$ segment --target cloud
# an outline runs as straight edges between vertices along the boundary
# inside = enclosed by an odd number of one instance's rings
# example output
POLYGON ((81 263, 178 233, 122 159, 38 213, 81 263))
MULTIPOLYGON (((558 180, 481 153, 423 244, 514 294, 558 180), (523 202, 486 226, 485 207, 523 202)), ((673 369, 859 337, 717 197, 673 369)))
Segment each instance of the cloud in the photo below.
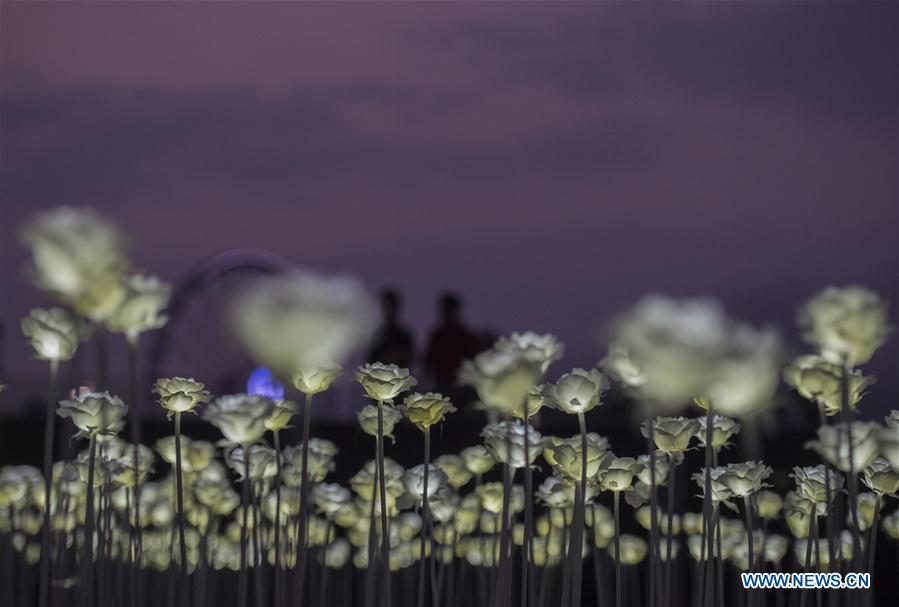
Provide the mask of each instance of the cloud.
POLYGON ((608 101, 627 94, 633 82, 643 78, 703 101, 722 101, 733 104, 786 106, 794 110, 823 112, 836 117, 880 121, 896 117, 899 64, 896 24, 899 12, 897 3, 797 2, 775 3, 731 2, 727 3, 651 3, 578 5, 577 10, 537 11, 512 19, 463 19, 436 27, 434 32, 411 34, 410 41, 435 53, 454 58, 464 66, 496 77, 544 81, 570 96, 596 102, 608 101))
POLYGON ((20 81, 7 88, 0 101, 2 123, 3 185, 8 200, 21 203, 63 201, 88 203, 113 197, 164 192, 187 182, 217 181, 251 188, 284 188, 352 179, 384 184, 435 179, 458 179, 481 183, 531 175, 594 179, 622 169, 638 169, 654 162, 667 134, 657 125, 632 119, 591 120, 562 129, 514 134, 500 142, 487 143, 464 139, 445 140, 425 132, 370 133, 355 127, 348 117, 347 107, 413 107, 435 121, 451 119, 434 114, 431 98, 415 88, 374 82, 294 90, 285 96, 266 96, 249 87, 219 87, 193 91, 107 85, 52 87, 20 81))

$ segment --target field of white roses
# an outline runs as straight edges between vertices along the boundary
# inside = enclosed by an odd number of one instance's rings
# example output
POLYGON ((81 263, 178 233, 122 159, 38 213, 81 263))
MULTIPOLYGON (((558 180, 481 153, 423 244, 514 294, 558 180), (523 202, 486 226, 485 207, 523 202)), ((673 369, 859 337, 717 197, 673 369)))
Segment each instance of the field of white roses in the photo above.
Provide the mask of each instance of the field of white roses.
POLYGON ((808 352, 788 361, 777 333, 732 320, 714 300, 646 297, 610 324, 612 339, 594 369, 572 369, 548 382, 550 367, 563 356, 563 346, 552 334, 513 333, 462 366, 458 381, 475 389, 486 420, 479 443, 451 454, 440 448, 439 426, 462 405, 439 393, 419 392, 409 370, 375 361, 348 370, 344 367, 370 336, 378 311, 367 289, 355 279, 300 271, 261 278, 232 302, 229 329, 247 354, 295 389, 296 402, 252 394, 211 394, 200 378, 165 377, 141 386, 136 354, 142 335, 165 326, 170 288, 156 277, 135 273, 119 229, 88 209, 58 208, 38 216, 20 230, 32 283, 54 303, 21 318, 21 333, 47 368, 46 413, 42 469, 6 461, 0 472, 0 605, 434 605, 552 606, 557 605, 856 605, 889 602, 874 577, 872 590, 743 590, 736 573, 746 571, 882 571, 874 557, 899 540, 899 514, 892 503, 899 488, 899 411, 882 421, 859 421, 857 411, 874 379, 862 371, 889 335, 887 302, 860 286, 827 287, 799 306, 798 322, 808 352), (718 457, 777 400, 778 390, 795 390, 820 417, 806 445, 820 463, 789 469, 792 488, 781 495, 769 485, 773 470, 763 460, 721 464, 718 457), (341 484, 333 473, 342 445, 317 437, 311 414, 318 396, 342 376, 350 377, 366 401, 356 415, 372 459, 341 484), (98 334, 121 334, 130 352, 129 394, 112 394, 105 385, 62 386, 60 368, 98 334), (645 452, 623 453, 588 413, 604 404, 604 393, 612 385, 626 394, 639 416, 645 452), (140 418, 129 405, 152 395, 172 435, 143 445, 140 418), (415 428, 424 460, 406 469, 390 458, 405 446, 386 440, 401 423, 415 428), (217 444, 182 434, 183 415, 194 413, 221 433, 217 444), (72 460, 53 453, 59 417, 82 449, 72 460), (570 438, 540 434, 551 416, 570 416, 580 430, 570 438), (284 445, 285 429, 299 427, 302 442, 284 445))

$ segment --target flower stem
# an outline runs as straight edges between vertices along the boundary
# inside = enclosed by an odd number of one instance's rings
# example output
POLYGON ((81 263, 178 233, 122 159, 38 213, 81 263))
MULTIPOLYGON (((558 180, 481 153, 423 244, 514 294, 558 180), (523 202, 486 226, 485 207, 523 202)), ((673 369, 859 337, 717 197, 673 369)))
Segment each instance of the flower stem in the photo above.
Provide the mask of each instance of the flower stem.
MULTIPOLYGON (((867 559, 868 563, 866 571, 874 576, 874 570, 876 551, 876 544, 880 519, 880 513, 882 505, 882 495, 876 492, 874 511, 872 522, 870 529, 870 536, 867 549, 868 551, 867 559)), ((873 590, 869 590, 869 603, 873 601, 873 590)))
POLYGON ((841 388, 841 410, 842 420, 845 426, 846 437, 848 442, 847 482, 848 488, 850 513, 851 511, 853 546, 853 566, 859 567, 861 562, 861 543, 859 529, 857 502, 857 483, 854 468, 854 448, 851 430, 852 424, 851 408, 849 402, 849 365, 844 361, 842 365, 841 388))
POLYGON ((298 540, 298 549, 299 553, 297 562, 298 568, 298 600, 300 605, 305 604, 304 597, 308 552, 308 548, 306 540, 309 510, 308 505, 309 486, 308 471, 308 455, 310 434, 312 394, 306 394, 303 407, 303 435, 301 469, 300 502, 298 540))
POLYGON ((274 528, 275 535, 274 540, 275 561, 274 576, 274 607, 280 607, 281 603, 281 501, 282 469, 279 430, 273 430, 273 441, 276 457, 276 477, 275 486, 276 498, 274 528))
POLYGON ((51 516, 52 460, 55 437, 55 411, 56 407, 59 360, 50 360, 50 374, 49 391, 45 415, 43 467, 45 493, 42 532, 40 577, 39 594, 39 607, 46 607, 49 601, 51 566, 51 516))
POLYGON ((427 575, 426 566, 426 542, 428 526, 429 509, 428 502, 429 466, 430 448, 430 435, 429 428, 424 428, 424 471, 423 475, 424 483, 422 497, 422 525, 420 535, 420 554, 418 574, 419 574, 417 603, 418 607, 424 607, 424 600, 427 575))
POLYGON ((533 490, 533 476, 530 464, 529 441, 528 407, 527 398, 522 401, 522 408, 524 435, 525 490, 524 515, 524 538, 521 555, 521 572, 520 607, 527 607, 529 594, 529 582, 532 583, 532 575, 530 575, 530 569, 533 558, 532 526, 533 522, 532 496, 533 490))
POLYGON ((244 455, 244 475, 242 487, 242 523, 240 533, 240 569, 238 583, 238 597, 239 605, 244 607, 248 605, 247 584, 247 532, 249 500, 249 462, 248 449, 249 445, 243 445, 244 455))
POLYGON ((83 604, 91 604, 93 600, 92 594, 93 586, 93 546, 94 524, 94 478, 96 447, 96 435, 91 433, 89 439, 89 455, 87 489, 83 557, 83 565, 84 570, 82 575, 83 593, 83 604))
POLYGON ((676 463, 672 454, 667 455, 669 467, 668 478, 668 494, 666 540, 666 550, 665 595, 670 600, 672 588, 672 574, 673 560, 672 549, 674 497, 676 473, 676 463))
POLYGON ((384 458, 383 403, 378 400, 377 436, 378 448, 378 474, 380 481, 380 496, 381 542, 381 554, 383 577, 382 581, 384 598, 383 605, 389 606, 391 602, 389 551, 389 535, 386 493, 386 484, 384 458))
POLYGON ((712 599, 709 589, 712 584, 712 568, 714 549, 713 545, 712 518, 711 483, 713 423, 713 403, 709 399, 706 415, 705 459, 703 512, 704 527, 707 531, 706 536, 707 547, 706 576, 706 591, 703 604, 708 605, 712 599))
POLYGON ((615 534, 614 538, 615 554, 616 597, 616 607, 621 607, 622 603, 621 557, 620 550, 620 507, 619 502, 620 492, 615 490, 613 499, 614 507, 614 516, 615 534))
MULTIPOLYGON (((185 533, 185 519, 183 493, 182 458, 181 451, 181 412, 175 412, 174 418, 175 430, 176 477, 176 482, 178 515, 180 550, 182 582, 185 584, 185 591, 188 582, 187 575, 187 563, 185 533)), ((245 459, 249 458, 249 453, 245 451, 244 454, 245 459)), ((137 450, 135 447, 135 454, 137 450)))

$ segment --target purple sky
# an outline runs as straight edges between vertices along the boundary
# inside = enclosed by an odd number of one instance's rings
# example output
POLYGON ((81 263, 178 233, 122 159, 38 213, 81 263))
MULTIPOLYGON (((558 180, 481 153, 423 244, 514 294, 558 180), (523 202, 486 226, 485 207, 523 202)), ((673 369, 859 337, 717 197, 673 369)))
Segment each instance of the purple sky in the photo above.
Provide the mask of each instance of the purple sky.
MULTIPOLYGON (((794 306, 827 283, 861 282, 899 300, 897 289, 897 20, 897 3, 786 2, 782 3, 573 4, 37 3, 2 2, 0 305, 8 328, 3 350, 7 378, 41 371, 18 336, 17 318, 44 300, 20 277, 24 256, 14 235, 18 223, 41 209, 60 204, 97 206, 134 235, 134 258, 141 267, 174 281, 193 263, 238 245, 267 248, 301 264, 359 274, 373 287, 394 284, 406 291, 408 321, 421 332, 431 323, 434 295, 451 285, 468 297, 467 315, 473 323, 500 331, 530 328, 557 333, 569 346, 568 364, 593 365, 602 352, 596 328, 648 291, 717 295, 733 314, 755 322, 776 321, 795 343, 794 306)), ((899 352, 894 344, 880 353, 874 372, 894 373, 899 352)), ((896 380, 884 377, 874 393, 896 404, 896 380)))

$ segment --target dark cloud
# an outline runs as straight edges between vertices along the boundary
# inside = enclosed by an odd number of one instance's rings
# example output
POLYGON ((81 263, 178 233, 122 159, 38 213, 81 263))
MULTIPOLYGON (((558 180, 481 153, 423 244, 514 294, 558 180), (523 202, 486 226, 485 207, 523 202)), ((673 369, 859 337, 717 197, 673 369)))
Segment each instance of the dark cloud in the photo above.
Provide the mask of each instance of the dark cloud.
POLYGON ((166 191, 183 179, 208 180, 252 186, 278 187, 356 177, 375 182, 418 181, 431 178, 491 181, 537 174, 593 179, 623 168, 644 166, 654 161, 666 134, 657 125, 630 120, 595 121, 502 143, 452 143, 424 137, 416 140, 360 133, 350 126, 342 109, 345 103, 374 106, 404 104, 415 108, 420 94, 408 87, 364 83, 298 91, 277 98, 267 97, 247 87, 217 88, 187 91, 105 85, 53 88, 31 84, 13 87, 3 95, 0 109, 4 130, 1 150, 5 159, 2 184, 12 200, 67 200, 166 191))
POLYGON ((899 73, 899 2, 731 2, 727 3, 600 3, 575 12, 561 11, 528 18, 489 21, 465 20, 440 27, 436 33, 409 36, 419 44, 454 58, 467 67, 497 75, 544 81, 573 96, 601 102, 627 90, 628 78, 643 78, 669 86, 702 100, 721 98, 737 104, 778 104, 800 111, 815 110, 843 117, 883 120, 895 118, 899 73))

